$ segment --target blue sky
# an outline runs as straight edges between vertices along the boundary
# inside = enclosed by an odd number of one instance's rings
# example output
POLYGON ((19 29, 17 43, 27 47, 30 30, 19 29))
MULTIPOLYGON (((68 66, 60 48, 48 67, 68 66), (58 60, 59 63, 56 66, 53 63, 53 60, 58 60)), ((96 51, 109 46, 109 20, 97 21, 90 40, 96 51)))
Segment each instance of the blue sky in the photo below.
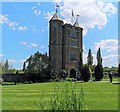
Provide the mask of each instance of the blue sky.
POLYGON ((1 56, 3 61, 4 60, 8 59, 10 64, 13 68, 21 69, 24 61, 25 60, 31 55, 38 51, 42 53, 48 52, 49 32, 49 20, 53 15, 55 11, 55 5, 56 3, 60 5, 60 8, 58 9, 60 17, 62 18, 65 23, 71 23, 71 10, 73 9, 75 15, 80 14, 79 21, 80 26, 84 28, 84 35, 83 39, 84 45, 84 63, 86 63, 86 57, 88 53, 88 49, 91 48, 94 58, 94 62, 96 65, 96 51, 100 46, 101 48, 103 60, 103 65, 109 67, 113 66, 117 66, 118 54, 117 50, 118 38, 118 3, 91 2, 91 6, 90 3, 86 3, 80 2, 76 4, 77 3, 69 3, 65 0, 63 3, 56 1, 56 2, 21 2, 3 2, 2 5, 2 13, 0 16, 0 23, 2 26, 2 52, 0 52, 0 58, 1 56))

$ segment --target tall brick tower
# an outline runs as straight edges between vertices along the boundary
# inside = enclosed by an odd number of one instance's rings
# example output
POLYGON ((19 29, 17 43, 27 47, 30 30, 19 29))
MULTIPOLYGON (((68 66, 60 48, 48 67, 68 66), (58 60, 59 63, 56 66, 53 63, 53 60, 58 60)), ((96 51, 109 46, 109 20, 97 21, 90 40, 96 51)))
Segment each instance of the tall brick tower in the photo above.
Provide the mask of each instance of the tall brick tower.
POLYGON ((62 71, 63 69, 67 71, 69 77, 73 77, 76 78, 77 76, 78 73, 79 75, 80 67, 81 67, 83 62, 82 63, 83 55, 83 45, 82 34, 83 28, 80 27, 78 23, 78 19, 76 19, 76 23, 75 21, 74 25, 68 24, 64 24, 62 20, 59 19, 57 9, 54 15, 49 22, 50 27, 49 32, 49 58, 51 62, 52 66, 52 68, 51 72, 55 71, 56 72, 58 73, 62 71))
POLYGON ((58 12, 56 8, 56 12, 49 22, 50 27, 48 28, 50 28, 49 35, 50 36, 49 41, 49 58, 51 62, 52 66, 52 71, 54 71, 58 73, 59 72, 61 72, 62 68, 62 31, 63 21, 59 19, 58 14, 58 12))

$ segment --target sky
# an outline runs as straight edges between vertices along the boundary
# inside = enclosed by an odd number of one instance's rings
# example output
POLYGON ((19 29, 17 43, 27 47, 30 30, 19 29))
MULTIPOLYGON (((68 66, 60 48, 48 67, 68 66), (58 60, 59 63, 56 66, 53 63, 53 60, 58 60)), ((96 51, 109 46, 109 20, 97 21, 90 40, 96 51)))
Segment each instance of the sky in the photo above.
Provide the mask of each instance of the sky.
POLYGON ((58 0, 55 0, 51 2, 2 2, 2 12, 0 15, 0 26, 2 26, 2 36, 1 40, 2 44, 2 49, 0 52, 0 58, 3 62, 8 59, 9 63, 12 68, 21 69, 22 69, 23 63, 28 57, 38 51, 42 53, 48 52, 49 34, 49 22, 50 18, 54 15, 55 11, 55 7, 57 3, 60 7, 59 6, 58 11, 60 18, 65 22, 63 23, 68 23, 72 24, 75 22, 75 18, 73 22, 72 21, 72 9, 74 13, 74 16, 79 15, 78 21, 80 26, 84 29, 83 34, 84 59, 84 63, 87 63, 87 59, 88 51, 91 48, 94 59, 94 64, 97 64, 96 55, 97 51, 100 46, 101 50, 101 54, 103 59, 103 65, 104 67, 108 67, 117 66, 118 64, 118 3, 116 2, 110 2, 112 3, 106 2, 93 0, 87 1, 79 0, 79 2, 69 2, 66 0, 62 1, 58 0))

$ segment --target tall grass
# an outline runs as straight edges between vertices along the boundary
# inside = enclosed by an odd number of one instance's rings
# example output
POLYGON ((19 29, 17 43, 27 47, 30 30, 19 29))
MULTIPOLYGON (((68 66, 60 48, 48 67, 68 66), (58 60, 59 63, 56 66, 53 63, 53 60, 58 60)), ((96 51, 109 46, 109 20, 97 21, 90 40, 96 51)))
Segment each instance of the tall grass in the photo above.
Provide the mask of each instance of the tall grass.
POLYGON ((84 98, 83 88, 76 88, 76 83, 74 82, 68 83, 70 82, 62 82, 62 83, 58 85, 56 82, 53 93, 51 97, 47 103, 46 104, 48 105, 44 106, 43 105, 41 106, 45 108, 42 109, 47 110, 49 110, 53 112, 56 112, 57 110, 68 111, 70 112, 71 111, 73 112, 77 110, 78 111, 79 109, 79 112, 81 112, 82 111, 84 107, 83 108, 84 98))

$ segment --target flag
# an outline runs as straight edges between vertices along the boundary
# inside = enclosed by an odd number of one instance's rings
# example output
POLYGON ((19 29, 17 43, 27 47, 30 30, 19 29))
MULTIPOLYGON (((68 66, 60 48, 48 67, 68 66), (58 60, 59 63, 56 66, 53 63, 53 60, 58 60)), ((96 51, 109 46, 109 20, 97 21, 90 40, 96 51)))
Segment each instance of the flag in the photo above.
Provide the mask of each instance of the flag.
POLYGON ((74 13, 72 9, 72 15, 74 18, 74 13))

